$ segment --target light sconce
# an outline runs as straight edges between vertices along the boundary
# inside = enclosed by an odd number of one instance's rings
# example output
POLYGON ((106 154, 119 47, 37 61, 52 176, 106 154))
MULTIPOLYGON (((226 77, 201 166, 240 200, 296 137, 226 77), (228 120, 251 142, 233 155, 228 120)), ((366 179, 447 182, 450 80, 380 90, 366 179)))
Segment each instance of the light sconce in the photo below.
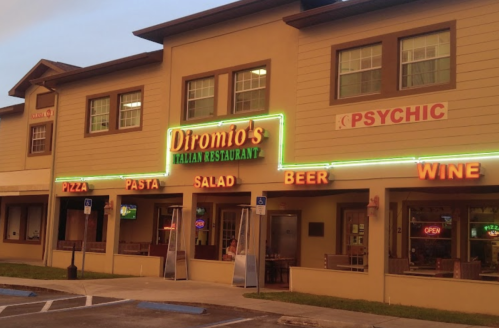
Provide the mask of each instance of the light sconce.
POLYGON ((111 202, 106 202, 104 208, 104 214, 107 215, 108 215, 112 214, 113 208, 113 201, 109 201, 111 202))
POLYGON ((367 213, 368 217, 372 218, 376 218, 379 207, 379 197, 377 196, 373 197, 375 198, 371 198, 369 203, 367 206, 367 213))

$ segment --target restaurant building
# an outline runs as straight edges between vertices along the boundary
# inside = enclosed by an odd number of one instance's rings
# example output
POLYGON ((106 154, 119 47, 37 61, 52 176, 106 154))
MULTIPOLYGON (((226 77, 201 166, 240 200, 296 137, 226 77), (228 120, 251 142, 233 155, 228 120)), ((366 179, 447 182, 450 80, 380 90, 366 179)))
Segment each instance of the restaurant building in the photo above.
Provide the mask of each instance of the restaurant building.
POLYGON ((0 108, 0 176, 0 259, 41 262, 45 251, 47 213, 48 207, 52 160, 52 146, 53 126, 56 102, 56 94, 49 89, 31 84, 30 80, 44 77, 76 69, 77 67, 63 63, 46 60, 40 60, 9 92, 10 96, 21 98, 25 101, 16 105, 0 108))
POLYGON ((235 270, 229 248, 232 238, 238 238, 243 204, 255 206, 257 196, 267 196, 266 214, 260 216, 251 211, 247 250, 258 256, 260 282, 268 287, 281 282, 292 291, 478 313, 499 314, 497 307, 499 244, 499 166, 497 96, 498 67, 497 38, 499 2, 492 0, 366 0, 334 1, 244 0, 134 32, 137 36, 164 46, 161 50, 32 80, 32 84, 56 90, 59 96, 55 111, 54 157, 51 212, 47 227, 48 265, 65 268, 70 262, 72 245, 81 250, 84 223, 83 202, 86 197, 94 201, 88 223, 86 270, 162 277, 169 236, 177 227, 172 224, 172 206, 182 206, 182 224, 189 279, 231 284, 235 270))

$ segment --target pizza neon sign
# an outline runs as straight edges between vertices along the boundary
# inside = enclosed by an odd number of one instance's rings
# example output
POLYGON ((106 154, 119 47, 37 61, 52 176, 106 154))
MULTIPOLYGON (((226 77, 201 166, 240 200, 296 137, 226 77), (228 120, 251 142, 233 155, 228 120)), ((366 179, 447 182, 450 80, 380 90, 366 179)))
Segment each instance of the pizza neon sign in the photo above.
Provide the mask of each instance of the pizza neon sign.
POLYGON ((499 225, 491 224, 493 225, 488 225, 484 227, 484 229, 487 233, 489 236, 494 237, 499 237, 499 225))

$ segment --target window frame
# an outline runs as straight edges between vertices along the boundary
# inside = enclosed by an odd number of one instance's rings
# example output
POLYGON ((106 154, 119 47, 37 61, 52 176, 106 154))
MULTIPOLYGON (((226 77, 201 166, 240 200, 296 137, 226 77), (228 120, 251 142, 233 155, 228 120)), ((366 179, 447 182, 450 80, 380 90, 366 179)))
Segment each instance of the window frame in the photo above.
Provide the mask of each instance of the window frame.
POLYGON ((35 110, 47 108, 56 106, 55 105, 55 99, 56 95, 55 92, 49 91, 50 92, 40 93, 36 95, 36 103, 35 110), (43 97, 48 95, 52 95, 52 97, 51 101, 49 101, 45 100, 49 97, 43 97))
POLYGON ((182 117, 182 122, 195 122, 209 120, 217 116, 218 92, 218 81, 219 75, 224 73, 221 71, 214 71, 200 74, 193 75, 182 78, 182 117), (193 81, 205 79, 207 78, 214 78, 214 89, 213 102, 214 106, 213 111, 213 115, 205 117, 192 118, 188 118, 187 111, 188 113, 188 102, 189 104, 188 95, 188 83, 193 81))
POLYGON ((267 66, 264 65, 262 66, 251 67, 244 69, 232 72, 232 99, 231 114, 238 115, 236 114, 255 112, 260 112, 266 108, 268 108, 267 101, 268 97, 267 90, 267 66), (251 72, 255 70, 260 70, 264 68, 266 72, 265 75, 265 87, 252 88, 242 91, 237 91, 235 86, 236 80, 236 74, 246 72, 251 72), (236 110, 237 104, 236 102, 237 94, 241 94, 250 92, 258 90, 265 90, 265 101, 263 109, 245 110, 238 112, 236 110))
POLYGON ((265 114, 269 112, 271 77, 271 60, 269 59, 253 62, 236 66, 228 67, 217 70, 202 73, 183 77, 182 80, 182 103, 181 125, 189 125, 195 123, 202 123, 225 119, 245 117, 265 114), (238 113, 234 113, 235 95, 235 86, 234 79, 235 73, 254 68, 261 68, 265 67, 267 71, 266 76, 266 81, 265 104, 264 109, 260 110, 246 111, 238 113), (214 99, 214 108, 213 115, 209 117, 195 119, 195 118, 187 120, 186 118, 187 108, 187 81, 204 78, 214 76, 215 80, 214 99), (219 88, 219 75, 228 75, 227 106, 228 115, 219 115, 218 110, 218 105, 222 100, 218 98, 219 88))
POLYGON ((144 85, 116 90, 108 92, 90 95, 86 97, 85 109, 86 108, 85 114, 84 133, 85 138, 112 134, 133 132, 142 130, 143 124, 144 100, 144 85), (120 97, 124 94, 132 93, 135 92, 141 92, 140 125, 135 127, 130 127, 120 128, 120 97), (92 100, 96 100, 104 97, 109 97, 109 125, 107 131, 102 131, 90 132, 91 123, 90 122, 91 117, 90 113, 92 100))
POLYGON ((330 106, 381 99, 413 95, 430 92, 442 91, 456 88, 456 20, 454 20, 411 29, 368 38, 331 46, 330 102, 330 106), (435 84, 424 86, 402 89, 400 88, 401 64, 401 56, 400 43, 402 39, 441 31, 450 30, 450 79, 449 83, 435 84), (376 94, 362 95, 345 98, 339 98, 338 86, 339 82, 339 55, 340 51, 376 44, 378 43, 382 45, 381 84, 380 92, 376 94))
POLYGON ((45 121, 47 122, 30 124, 29 127, 29 135, 27 149, 27 156, 30 157, 42 156, 51 155, 52 151, 53 126, 53 121, 45 121), (32 153, 32 145, 33 133, 33 129, 39 126, 45 126, 46 129, 45 134, 45 150, 42 152, 32 153))
POLYGON ((46 204, 42 203, 7 203, 4 208, 4 228, 3 241, 4 243, 25 244, 40 245, 45 236, 45 232, 44 228, 46 220, 46 204), (26 240, 27 227, 28 221, 28 207, 41 207, 40 230, 39 228, 40 238, 34 241, 26 240), (19 240, 11 239, 7 239, 7 234, 9 211, 9 207, 21 207, 21 214, 19 230, 19 240))

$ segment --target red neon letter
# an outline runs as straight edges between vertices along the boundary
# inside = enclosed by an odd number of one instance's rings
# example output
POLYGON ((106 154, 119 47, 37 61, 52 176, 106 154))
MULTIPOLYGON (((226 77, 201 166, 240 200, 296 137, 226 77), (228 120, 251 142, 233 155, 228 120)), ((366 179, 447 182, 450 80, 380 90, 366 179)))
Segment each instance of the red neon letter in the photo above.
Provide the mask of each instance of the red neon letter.
POLYGON ((424 164, 419 163, 417 164, 419 179, 424 180, 428 179, 433 180, 435 180, 437 173, 439 165, 439 163, 431 163, 433 164, 428 163, 424 163, 424 164))

